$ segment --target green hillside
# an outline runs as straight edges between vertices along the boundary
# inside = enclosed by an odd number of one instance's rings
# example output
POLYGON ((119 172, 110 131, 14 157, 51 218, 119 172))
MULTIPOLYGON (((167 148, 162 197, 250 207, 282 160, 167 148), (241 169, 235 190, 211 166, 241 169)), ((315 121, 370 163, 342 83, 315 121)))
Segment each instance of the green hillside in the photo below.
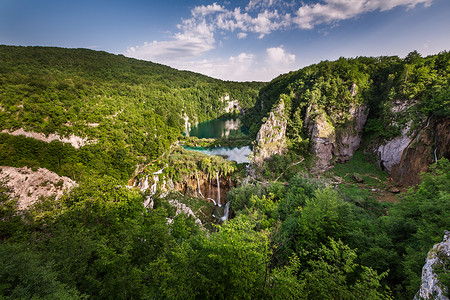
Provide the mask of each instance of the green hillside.
MULTIPOLYGON (((432 246, 442 241, 444 230, 450 230, 450 164, 448 158, 450 102, 450 52, 444 52, 424 58, 414 51, 404 59, 397 57, 362 57, 321 62, 278 77, 269 83, 223 81, 153 63, 86 49, 0 46, 0 132, 0 166, 22 167, 12 188, 4 167, 0 169, 0 247, 0 299, 371 299, 412 299, 420 287, 422 267, 432 246), (179 143, 205 146, 248 144, 248 137, 242 133, 227 139, 204 139, 181 137, 187 119, 192 124, 226 115, 224 95, 238 100, 245 113, 239 116, 253 137, 270 122, 274 135, 259 137, 269 145, 277 134, 287 138, 286 148, 258 164, 245 165, 185 149, 179 143), (315 148, 306 120, 312 114, 320 115, 330 133, 325 146, 343 143, 341 131, 356 132, 351 111, 359 107, 367 108, 368 119, 363 122, 361 147, 346 161, 333 161, 339 154, 330 151, 330 167, 321 173, 314 170, 315 148), (427 168, 418 185, 403 187, 392 179, 374 157, 380 143, 399 137, 408 125, 412 134, 411 152, 426 159, 416 160, 427 168), (19 209, 20 199, 11 193, 15 188, 29 197, 40 191, 64 186, 64 180, 59 175, 54 183, 43 177, 34 186, 28 185, 32 174, 40 167, 75 180, 74 187, 59 198, 54 195, 42 196, 24 209, 19 209), (89 141, 80 148, 56 140, 49 142, 10 133, 19 129, 44 136, 77 137, 89 141), (399 113, 394 112, 397 102, 414 104, 399 113), (270 114, 282 102, 285 111, 270 114)), ((434 269, 447 297, 450 291, 449 258, 443 255, 434 269)))
MULTIPOLYGON (((56 133, 62 136, 73 135, 96 142, 82 149, 89 154, 75 153, 76 158, 70 159, 63 155, 65 161, 69 160, 75 162, 66 164, 65 169, 73 169, 75 163, 80 163, 92 171, 107 170, 117 178, 128 179, 136 163, 137 157, 152 160, 166 151, 184 129, 185 123, 184 118, 188 117, 191 124, 220 117, 226 104, 219 99, 227 94, 232 99, 238 99, 241 107, 247 109, 253 106, 262 83, 248 83, 226 82, 191 72, 179 71, 163 65, 133 59, 118 55, 84 49, 64 49, 60 48, 0 46, 0 131, 6 129, 10 131, 22 128, 26 131, 47 134, 56 133), (122 166, 112 166, 119 156, 122 166)), ((30 140, 31 145, 24 146, 25 140, 2 136, 2 157, 3 165, 26 165, 47 166, 51 164, 45 156, 38 154, 45 152, 47 145, 30 140), (34 155, 22 155, 26 162, 21 163, 16 154, 11 154, 12 144, 21 152, 32 146, 34 155)), ((70 176, 74 170, 63 170, 61 174, 70 176)), ((57 149, 63 145, 56 145, 57 149)))
POLYGON ((406 58, 402 59, 396 56, 388 57, 373 57, 341 58, 335 61, 324 61, 278 77, 261 89, 260 95, 252 113, 248 115, 247 124, 253 128, 252 132, 255 134, 260 125, 261 119, 268 114, 274 104, 282 97, 287 100, 287 113, 290 120, 288 130, 288 135, 293 142, 301 140, 302 124, 298 122, 304 119, 308 106, 315 103, 319 108, 323 108, 332 121, 338 123, 346 120, 340 114, 346 111, 353 104, 367 104, 370 109, 369 121, 366 130, 378 135, 388 137, 396 134, 399 131, 391 127, 386 130, 386 126, 391 120, 385 108, 390 105, 391 100, 404 100, 413 99, 419 101, 410 117, 405 115, 405 119, 427 117, 432 114, 439 117, 450 116, 450 53, 445 51, 436 55, 432 55, 424 58, 416 52, 411 52, 406 58), (355 98, 351 94, 353 83, 358 88, 355 98))

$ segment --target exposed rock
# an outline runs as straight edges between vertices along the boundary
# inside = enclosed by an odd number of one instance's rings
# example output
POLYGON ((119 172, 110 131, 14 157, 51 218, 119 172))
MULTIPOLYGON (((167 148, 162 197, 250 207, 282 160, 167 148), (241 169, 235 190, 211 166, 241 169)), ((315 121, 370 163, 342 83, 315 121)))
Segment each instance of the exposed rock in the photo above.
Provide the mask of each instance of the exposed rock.
MULTIPOLYGON (((170 192, 179 192, 184 195, 192 195, 192 196, 204 198, 215 203, 219 203, 219 198, 225 199, 227 193, 231 188, 233 184, 230 180, 221 176, 217 178, 209 178, 208 175, 202 172, 196 172, 185 176, 175 183, 171 178, 168 178, 161 170, 152 174, 135 180, 132 186, 139 188, 143 192, 149 189, 151 197, 156 194, 158 189, 163 197, 170 192)), ((150 204, 151 202, 147 199, 145 203, 150 204)))
POLYGON ((369 112, 369 108, 365 105, 360 106, 352 106, 349 110, 349 120, 343 125, 336 127, 336 140, 333 146, 333 153, 336 157, 337 162, 344 163, 349 161, 353 156, 356 150, 358 149, 361 142, 362 135, 362 131, 366 122, 369 112))
POLYGON ((409 125, 402 130, 401 135, 392 139, 385 144, 378 146, 378 156, 382 169, 386 169, 390 173, 394 165, 398 165, 401 161, 402 155, 405 148, 411 143, 411 138, 407 134, 410 128, 409 125))
MULTIPOLYGON (((433 163, 438 159, 442 157, 450 158, 450 118, 442 118, 430 117, 426 120, 422 120, 418 129, 411 133, 412 121, 404 124, 400 135, 388 141, 382 141, 375 145, 374 150, 377 155, 379 162, 381 168, 386 170, 394 180, 402 185, 408 186, 420 183, 420 173, 427 171, 429 165, 433 163)), ((386 113, 392 120, 391 125, 399 125, 396 120, 406 117, 417 102, 414 100, 406 101, 394 101, 386 113)))
POLYGON ((307 110, 305 121, 306 128, 311 141, 312 151, 316 156, 317 158, 314 168, 317 171, 325 171, 331 167, 330 163, 332 156, 333 143, 335 142, 335 129, 328 117, 326 113, 315 105, 310 105, 307 110))
MULTIPOLYGON (((437 244, 433 246, 432 250, 428 253, 427 257, 426 262, 422 270, 422 283, 420 289, 414 298, 415 300, 424 299, 439 299, 446 300, 450 299, 445 295, 446 290, 450 287, 442 287, 438 280, 437 273, 436 275, 435 268, 438 266, 444 267, 449 265, 450 255, 450 232, 445 231, 444 237, 442 242, 437 244)), ((447 272, 450 270, 446 270, 447 272)))
POLYGON ((89 144, 96 143, 96 140, 90 140, 87 138, 83 138, 76 136, 72 134, 68 137, 62 137, 56 134, 50 134, 47 136, 42 133, 28 132, 21 128, 14 131, 10 131, 6 129, 1 132, 9 134, 16 136, 22 135, 27 137, 32 138, 49 143, 55 140, 65 143, 70 143, 74 148, 79 149, 79 148, 89 144))
POLYGON ((12 192, 11 196, 16 196, 19 198, 18 203, 18 208, 21 210, 25 209, 35 203, 41 196, 46 197, 55 196, 57 200, 62 196, 64 192, 69 190, 76 186, 76 183, 68 177, 60 176, 55 173, 43 168, 39 168, 36 172, 26 167, 21 168, 7 167, 0 167, 1 170, 0 175, 0 179, 7 181, 7 186, 11 188, 12 192))
POLYGON ((361 177, 361 175, 355 173, 351 175, 352 178, 355 182, 359 183, 363 183, 364 182, 364 178, 361 177))
POLYGON ((285 113, 284 101, 281 98, 278 105, 271 111, 267 120, 261 127, 256 138, 256 143, 251 160, 254 164, 260 164, 275 154, 284 154, 287 150, 285 133, 286 135, 287 120, 285 113))
POLYGON ((347 112, 340 114, 336 114, 337 120, 339 124, 335 126, 330 118, 325 111, 312 103, 308 108, 306 113, 305 124, 312 146, 312 152, 316 155, 315 170, 321 172, 331 168, 333 156, 335 156, 337 162, 347 162, 352 157, 359 146, 361 141, 362 130, 366 121, 369 111, 366 105, 355 105, 350 107, 347 112))
MULTIPOLYGON (((394 138, 388 141, 384 141, 378 146, 376 151, 379 161, 381 168, 386 170, 390 173, 393 167, 401 162, 402 155, 404 150, 411 142, 411 138, 408 134, 411 128, 411 121, 404 125, 401 131, 401 135, 394 138)), ((400 101, 393 101, 390 106, 385 113, 386 115, 391 116, 390 119, 392 120, 390 125, 399 125, 396 121, 399 117, 406 114, 409 109, 415 105, 418 102, 414 100, 410 100, 400 101)))
POLYGON ((392 167, 390 171, 391 176, 398 182, 403 185, 408 186, 420 183, 420 173, 428 171, 428 166, 442 157, 450 158, 450 118, 440 118, 438 119, 428 120, 425 126, 422 127, 413 134, 409 143, 403 151, 401 157, 400 162, 392 167))
MULTIPOLYGON (((193 211, 189 207, 184 204, 179 202, 176 200, 169 200, 169 202, 172 206, 176 208, 176 215, 182 214, 182 213, 187 215, 188 216, 192 216, 194 219, 196 224, 202 226, 202 222, 196 217, 193 211)), ((170 224, 172 220, 168 220, 169 222, 170 224)))
POLYGON ((222 97, 219 99, 221 102, 225 102, 226 105, 224 111, 226 113, 233 113, 237 111, 241 112, 240 111, 243 109, 240 107, 239 100, 235 99, 230 99, 230 97, 227 93, 226 95, 222 97))

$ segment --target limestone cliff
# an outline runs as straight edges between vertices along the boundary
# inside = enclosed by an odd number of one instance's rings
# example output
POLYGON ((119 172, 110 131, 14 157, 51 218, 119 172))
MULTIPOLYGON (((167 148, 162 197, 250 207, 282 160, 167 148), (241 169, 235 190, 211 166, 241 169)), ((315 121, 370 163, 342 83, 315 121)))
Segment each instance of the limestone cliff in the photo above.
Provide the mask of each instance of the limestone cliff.
POLYGON ((333 145, 336 137, 335 133, 335 129, 328 116, 324 110, 320 109, 315 105, 310 105, 306 113, 305 124, 311 143, 311 151, 317 158, 314 166, 316 171, 325 171, 331 167, 333 145))
POLYGON ((314 167, 316 171, 322 172, 330 168, 335 160, 341 163, 348 162, 360 145, 362 132, 368 115, 368 107, 365 105, 352 105, 347 109, 349 110, 334 114, 333 118, 323 109, 312 103, 307 110, 305 120, 305 127, 311 142, 311 151, 316 157, 315 165, 314 167))
MULTIPOLYGON (((135 179, 132 185, 138 188, 143 192, 148 190, 151 197, 158 191, 160 191, 162 196, 166 195, 170 192, 178 192, 184 195, 189 195, 205 199, 205 200, 214 202, 217 205, 224 205, 226 194, 234 184, 230 179, 218 175, 213 178, 200 171, 196 171, 189 174, 185 174, 179 179, 175 181, 161 169, 160 171, 142 176, 135 179)), ((149 198, 146 206, 152 204, 149 198)))
POLYGON ((397 164, 392 165, 390 171, 390 175, 399 183, 406 186, 417 184, 420 182, 420 173, 428 171, 428 166, 442 157, 450 158, 450 118, 436 119, 428 120, 427 125, 424 126, 416 131, 411 137, 409 142, 402 152, 400 159, 397 164))
POLYGON ((445 268, 449 266, 450 260, 450 232, 446 231, 442 242, 435 245, 430 251, 427 256, 426 262, 422 270, 422 283, 420 289, 414 298, 414 300, 423 299, 439 299, 446 300, 450 299, 445 295, 449 287, 443 287, 440 283, 438 279, 438 275, 436 273, 436 268, 439 267, 443 268, 444 270, 448 272, 445 268))
POLYGON ((231 99, 229 95, 230 94, 226 94, 220 98, 219 99, 220 102, 225 103, 224 113, 229 113, 242 112, 242 108, 241 107, 238 99, 231 99))
POLYGON ((285 115, 285 107, 284 102, 281 98, 279 102, 270 113, 269 116, 262 126, 257 134, 256 143, 251 160, 254 164, 261 164, 265 160, 269 159, 273 154, 284 154, 287 150, 285 134, 286 136, 287 119, 285 115))
MULTIPOLYGON (((439 118, 431 116, 427 119, 419 120, 419 124, 412 124, 411 119, 403 125, 400 135, 387 141, 382 140, 375 142, 373 149, 377 156, 380 167, 385 170, 399 183, 406 186, 417 184, 420 182, 420 173, 428 171, 428 166, 442 157, 450 158, 450 118, 439 118), (413 125, 418 129, 412 130, 413 125)), ((412 100, 410 101, 394 101, 388 113, 391 119, 391 125, 397 125, 397 119, 406 116, 417 102, 412 100)))

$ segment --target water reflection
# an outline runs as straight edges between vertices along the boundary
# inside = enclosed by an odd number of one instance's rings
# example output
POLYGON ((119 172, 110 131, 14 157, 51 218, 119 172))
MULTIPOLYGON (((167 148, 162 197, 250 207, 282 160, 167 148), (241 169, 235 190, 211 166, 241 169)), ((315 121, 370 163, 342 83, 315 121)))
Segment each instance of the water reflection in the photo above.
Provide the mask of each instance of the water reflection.
POLYGON ((239 132, 241 123, 239 119, 235 119, 217 119, 200 123, 196 126, 192 127, 188 135, 189 136, 195 136, 199 138, 228 138, 231 134, 239 132))

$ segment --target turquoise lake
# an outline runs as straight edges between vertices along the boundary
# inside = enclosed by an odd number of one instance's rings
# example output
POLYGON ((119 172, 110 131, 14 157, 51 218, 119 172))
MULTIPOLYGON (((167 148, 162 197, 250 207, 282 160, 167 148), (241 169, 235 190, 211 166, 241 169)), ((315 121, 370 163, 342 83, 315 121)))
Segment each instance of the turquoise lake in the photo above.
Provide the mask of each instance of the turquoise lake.
POLYGON ((194 136, 200 138, 228 138, 231 134, 241 132, 240 120, 236 118, 237 119, 216 119, 200 123, 196 126, 192 127, 189 133, 189 136, 194 136))
MULTIPOLYGON (((234 133, 245 132, 242 128, 239 119, 216 119, 200 123, 196 126, 192 127, 189 133, 189 136, 194 136, 200 138, 226 138, 234 133)), ((251 146, 243 146, 241 147, 183 147, 188 150, 197 151, 210 155, 217 155, 222 156, 228 160, 237 162, 238 163, 248 163, 249 159, 248 157, 251 152, 251 146)))

